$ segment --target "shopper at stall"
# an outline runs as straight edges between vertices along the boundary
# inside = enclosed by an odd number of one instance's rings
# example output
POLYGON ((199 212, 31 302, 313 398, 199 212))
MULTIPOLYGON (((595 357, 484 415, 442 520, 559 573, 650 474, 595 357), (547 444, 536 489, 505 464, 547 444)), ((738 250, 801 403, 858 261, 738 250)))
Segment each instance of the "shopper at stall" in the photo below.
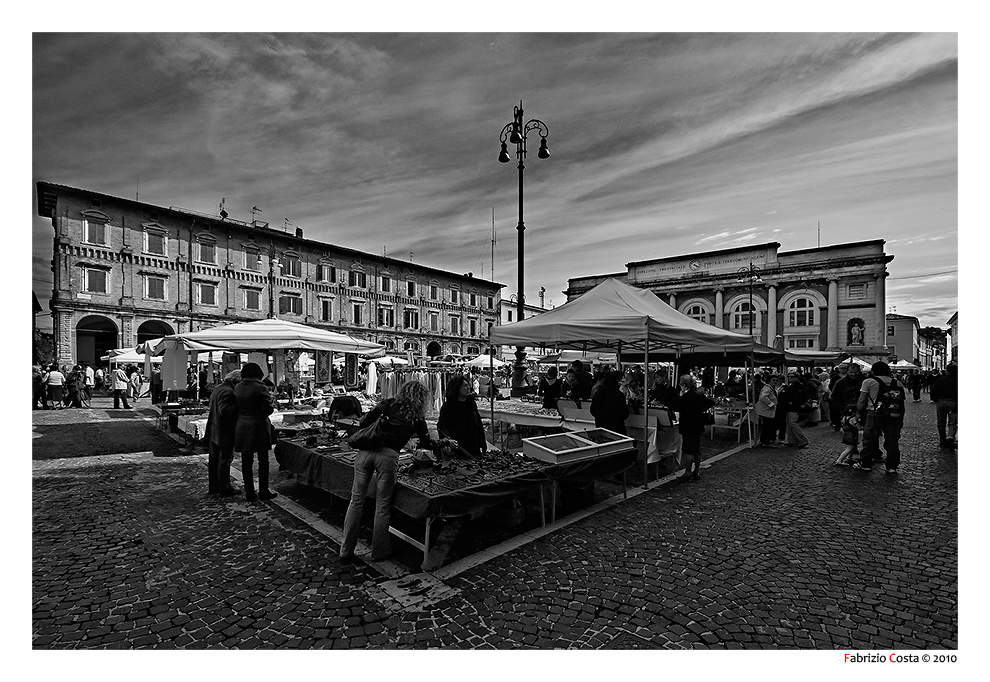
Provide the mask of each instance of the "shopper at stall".
POLYGON ((131 367, 131 372, 129 378, 131 396, 135 404, 141 395, 141 389, 143 382, 143 377, 139 369, 135 367, 131 367))
POLYGON ((241 380, 233 387, 238 411, 235 431, 234 451, 241 453, 242 470, 245 496, 249 502, 259 498, 263 500, 274 498, 278 495, 269 489, 269 466, 268 453, 272 446, 271 425, 268 417, 274 410, 274 402, 267 386, 262 383, 264 372, 257 363, 249 362, 241 367, 241 380), (256 453, 258 460, 258 493, 255 494, 253 471, 253 461, 256 453))
POLYGON ((152 368, 150 380, 150 385, 151 399, 153 404, 158 404, 162 402, 163 384, 163 379, 161 369, 159 365, 155 364, 152 368))
POLYGON ((776 417, 778 402, 778 392, 783 383, 783 378, 775 373, 762 388, 754 409, 759 418, 760 444, 765 447, 775 447, 775 440, 778 431, 776 417))
POLYGON ((584 367, 584 363, 580 360, 575 360, 570 364, 568 372, 573 368, 577 381, 579 398, 583 400, 588 400, 591 396, 591 389, 593 382, 591 374, 584 367))
POLYGON ((799 374, 796 370, 788 370, 787 375, 787 384, 778 392, 778 412, 783 411, 786 426, 785 439, 785 445, 804 449, 810 442, 804 433, 800 425, 800 421, 804 412, 804 405, 810 398, 812 389, 805 385, 799 374))
POLYGON ((65 382, 66 391, 65 403, 66 407, 82 408, 82 396, 84 389, 85 376, 80 365, 74 365, 65 382))
POLYGON ((452 439, 473 457, 488 452, 484 429, 475 397, 471 390, 471 380, 461 375, 455 375, 447 384, 444 402, 440 410, 437 425, 438 435, 442 438, 452 439))
POLYGON ((903 424, 905 389, 897 380, 892 377, 889 365, 880 361, 873 364, 870 371, 871 376, 863 381, 860 396, 857 403, 857 412, 863 432, 863 447, 860 463, 854 464, 855 468, 867 471, 871 470, 873 461, 881 459, 880 440, 882 435, 886 454, 884 461, 887 474, 896 474, 900 460, 899 439, 903 424))
POLYGON ((241 377, 241 370, 230 371, 223 381, 217 385, 211 393, 205 439, 208 445, 208 495, 230 496, 240 493, 230 485, 230 468, 233 457, 238 416, 238 406, 235 394, 235 388, 241 377))
POLYGON ((63 401, 63 395, 65 379, 65 375, 60 371, 57 363, 52 363, 45 374, 43 380, 46 388, 48 399, 51 405, 51 409, 61 409, 63 401))
POLYGON ((550 367, 547 371, 546 376, 541 379, 538 387, 537 394, 543 397, 542 407, 548 409, 557 409, 557 400, 561 397, 562 381, 558 375, 558 371, 556 367, 550 367))
POLYGON ((606 372, 600 388, 591 400, 590 411, 596 420, 594 425, 626 436, 625 422, 629 414, 626 396, 620 388, 621 371, 606 372))
POLYGON ((125 370, 119 364, 111 371, 111 387, 113 392, 114 404, 114 409, 120 409, 120 403, 123 402, 123 409, 132 409, 127 399, 128 379, 125 370))
POLYGON ((380 445, 372 449, 358 450, 354 464, 354 477, 349 505, 345 515, 340 554, 341 560, 349 560, 353 558, 365 500, 373 473, 377 474, 376 507, 373 530, 371 556, 373 560, 383 559, 390 554, 389 528, 391 516, 392 496, 396 480, 398 452, 412 436, 417 436, 421 448, 434 447, 425 419, 430 393, 426 386, 417 381, 406 381, 399 389, 395 398, 384 400, 362 418, 361 427, 369 426, 384 418, 385 433, 380 445))
POLYGON ((681 453, 684 466, 684 472, 679 478, 679 482, 690 478, 698 479, 700 475, 700 466, 701 456, 700 443, 705 424, 704 414, 716 404, 709 398, 698 391, 696 382, 691 375, 683 375, 679 381, 680 392, 674 408, 678 413, 678 430, 682 439, 681 453))
POLYGON ((936 377, 930 387, 930 398, 936 405, 937 427, 939 438, 940 448, 956 448, 957 415, 958 411, 958 373, 957 365, 949 364, 944 373, 936 377))
POLYGON ((580 401, 580 389, 577 374, 573 368, 569 368, 566 373, 561 388, 559 398, 580 401))
POLYGON ((84 375, 84 390, 82 396, 82 405, 87 408, 91 407, 92 396, 95 385, 95 372, 86 360, 80 362, 84 375))

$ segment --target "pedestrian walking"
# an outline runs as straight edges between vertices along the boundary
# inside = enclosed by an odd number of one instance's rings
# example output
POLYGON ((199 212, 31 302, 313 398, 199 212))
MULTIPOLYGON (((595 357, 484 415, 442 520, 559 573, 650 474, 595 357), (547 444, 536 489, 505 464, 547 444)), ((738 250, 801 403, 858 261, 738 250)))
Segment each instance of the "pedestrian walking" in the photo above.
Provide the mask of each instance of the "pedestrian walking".
POLYGON ((958 402, 958 369, 956 364, 950 364, 942 375, 938 376, 931 385, 930 394, 931 400, 936 403, 936 416, 940 447, 945 448, 956 449, 958 402))
POLYGON ((799 374, 795 369, 787 372, 787 383, 778 394, 778 411, 783 410, 786 424, 785 445, 802 449, 808 445, 809 441, 800 425, 800 421, 803 414, 807 414, 806 406, 811 394, 810 389, 803 383, 799 374))
POLYGON ((908 378, 908 384, 912 392, 914 402, 921 402, 921 394, 923 383, 923 379, 920 373, 920 370, 913 370, 908 378))
POLYGON ((871 470, 873 461, 881 459, 880 437, 884 442, 886 474, 897 474, 900 460, 899 441, 904 415, 905 388, 892 375, 888 364, 882 361, 872 364, 870 377, 864 380, 857 406, 857 411, 863 431, 863 447, 861 461, 853 467, 867 471, 871 470))
POLYGON ((70 372, 65 384, 67 390, 65 402, 67 407, 82 408, 82 398, 85 388, 85 375, 80 365, 75 365, 70 372))
POLYGON ((712 400, 698 391, 696 382, 691 375, 687 374, 680 377, 679 383, 680 393, 677 399, 675 408, 678 413, 678 431, 682 439, 681 453, 684 466, 684 472, 677 481, 683 481, 689 478, 698 479, 700 475, 700 463, 701 459, 700 442, 705 426, 705 415, 715 404, 712 400))
POLYGON ((238 416, 238 407, 235 395, 235 388, 241 377, 241 370, 233 370, 227 374, 224 380, 215 387, 211 394, 206 432, 206 440, 208 444, 208 494, 226 496, 237 495, 240 491, 230 485, 230 469, 233 457, 238 416))
POLYGON ((63 405, 63 394, 66 377, 59 369, 57 363, 52 363, 44 377, 44 383, 46 387, 49 402, 51 403, 51 409, 60 409, 63 405))
POLYGON ((272 446, 271 424, 268 417, 274 410, 274 400, 267 387, 262 381, 265 373, 257 363, 249 362, 241 368, 241 378, 234 388, 234 393, 238 410, 235 432, 234 451, 241 453, 242 469, 245 496, 248 501, 259 499, 266 500, 274 498, 277 494, 269 489, 269 451, 272 446), (256 454, 258 459, 258 493, 255 493, 253 470, 253 462, 256 454))
POLYGON ((84 407, 89 408, 91 407, 92 396, 95 385, 95 372, 87 361, 81 361, 81 365, 84 373, 84 392, 82 396, 82 403, 84 407))
POLYGON ((114 409, 120 409, 120 403, 123 402, 123 409, 131 409, 127 399, 128 379, 124 369, 118 365, 111 371, 111 385, 113 393, 114 405, 114 409))
POLYGON ((103 390, 105 387, 105 373, 103 367, 97 367, 94 373, 95 385, 96 389, 103 390))
POLYGON ((151 399, 153 404, 159 404, 164 401, 162 400, 163 386, 163 381, 161 367, 156 363, 152 368, 150 380, 150 385, 151 399))
POLYGON ((140 396, 143 379, 140 370, 133 366, 130 368, 129 381, 129 389, 132 400, 136 403, 140 396))
POLYGON ((360 426, 368 427, 378 423, 382 428, 381 439, 358 451, 354 463, 354 476, 350 500, 345 516, 342 541, 339 555, 342 560, 353 559, 365 501, 373 474, 377 474, 376 503, 372 539, 371 559, 379 561, 391 553, 389 530, 399 450, 413 435, 418 438, 420 448, 434 447, 437 443, 431 439, 425 417, 430 392, 422 383, 412 380, 401 385, 395 398, 383 400, 361 419, 360 426))
POLYGON ((852 456, 853 452, 857 447, 859 439, 859 434, 857 410, 855 406, 849 406, 841 419, 841 428, 843 449, 834 465, 847 466, 852 465, 852 456))
POLYGON ((760 444, 765 447, 776 447, 775 441, 778 430, 777 421, 778 392, 783 383, 783 376, 774 373, 762 387, 754 409, 759 419, 760 444))

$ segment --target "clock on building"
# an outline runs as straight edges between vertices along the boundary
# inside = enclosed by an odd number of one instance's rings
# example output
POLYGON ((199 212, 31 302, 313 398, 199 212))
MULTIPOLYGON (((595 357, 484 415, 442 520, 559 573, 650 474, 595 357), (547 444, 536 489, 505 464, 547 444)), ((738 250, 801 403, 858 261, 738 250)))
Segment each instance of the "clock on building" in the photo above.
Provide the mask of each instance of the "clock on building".
POLYGON ((701 269, 701 265, 700 261, 696 260, 694 260, 689 263, 689 267, 693 270, 696 271, 701 269))

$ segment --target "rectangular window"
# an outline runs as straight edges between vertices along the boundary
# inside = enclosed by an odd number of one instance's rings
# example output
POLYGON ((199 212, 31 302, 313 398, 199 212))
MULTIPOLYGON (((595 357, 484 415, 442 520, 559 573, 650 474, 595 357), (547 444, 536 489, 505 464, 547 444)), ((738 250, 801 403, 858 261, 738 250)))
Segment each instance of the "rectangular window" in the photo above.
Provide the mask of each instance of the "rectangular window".
POLYGON ((391 279, 388 277, 381 277, 381 284, 380 288, 381 292, 386 293, 391 293, 391 279))
POLYGON ((245 251, 244 258, 244 269, 248 271, 252 271, 256 272, 260 270, 260 261, 261 259, 260 252, 256 251, 252 251, 245 251))
POLYGON ((93 269, 84 269, 84 291, 92 293, 108 293, 108 272, 103 270, 93 269))
POLYGON ((436 285, 430 285, 429 289, 429 293, 430 299, 436 301, 439 295, 438 286, 436 285))
POLYGON ((813 326, 814 324, 814 310, 792 310, 789 317, 790 321, 790 326, 794 327, 813 326))
POLYGON ((507 317, 507 321, 512 323, 513 319, 513 312, 511 309, 507 310, 506 309, 507 317))
POLYGON ((290 256, 285 256, 282 262, 282 275, 284 276, 297 278, 301 277, 301 262, 298 257, 290 256))
POLYGON ((814 337, 792 337, 788 339, 788 348, 797 349, 815 349, 816 341, 814 337))
POLYGON ((84 221, 84 241, 88 243, 102 245, 107 245, 107 225, 103 223, 87 221, 84 221))
POLYGON ((456 304, 458 303, 459 295, 459 291, 456 289, 450 288, 451 303, 456 304))
POLYGON ((154 255, 167 256, 167 239, 165 234, 153 231, 145 231, 144 236, 145 243, 144 248, 144 252, 154 255))
POLYGON ((328 299, 322 299, 321 302, 321 320, 327 322, 332 322, 332 301, 328 299))
POLYGON ((199 297, 199 303, 203 305, 214 306, 217 304, 217 289, 216 285, 208 283, 198 283, 199 297))
POLYGON ((407 296, 411 298, 415 297, 416 293, 416 283, 412 281, 407 281, 407 296))
POLYGON ((148 276, 145 279, 145 295, 146 299, 161 300, 166 300, 166 281, 165 277, 148 276))
POLYGON ((403 327, 407 329, 419 329, 419 311, 414 309, 406 309, 403 313, 403 327))
POLYGON ((199 262, 215 264, 216 262, 216 245, 211 242, 199 242, 199 262))
POLYGON ((380 306, 378 309, 378 327, 394 327, 394 311, 391 307, 385 306, 380 306))
POLYGON ((469 336, 477 336, 477 320, 471 319, 469 321, 469 336))
POLYGON ((363 304, 357 303, 352 303, 352 320, 354 325, 363 325, 363 304))
POLYGON ((847 298, 853 300, 866 298, 866 283, 860 283, 858 284, 849 284, 847 290, 847 298))
POLYGON ((336 283, 336 267, 326 264, 320 264, 318 270, 319 270, 318 275, 319 281, 332 283, 336 283))
POLYGON ((451 335, 460 335, 460 318, 453 316, 449 317, 450 323, 450 331, 451 335))
POLYGON ((429 315, 429 326, 431 332, 439 332, 439 317, 437 313, 430 312, 429 315))
POLYGON ((469 305, 472 306, 476 306, 477 304, 477 297, 476 293, 472 292, 469 296, 469 305))
POLYGON ((891 336, 895 335, 895 327, 893 326, 888 326, 887 329, 887 336, 891 336))
POLYGON ((289 314, 302 315, 302 298, 296 295, 289 294, 279 296, 279 310, 280 314, 289 314))
POLYGON ((349 273, 349 286, 361 288, 366 288, 366 273, 359 271, 351 270, 349 273))
POLYGON ((244 290, 244 308, 247 310, 252 310, 256 311, 260 310, 260 292, 256 290, 244 290))
POLYGON ((494 305, 494 299, 492 296, 488 296, 487 299, 487 308, 489 309, 493 309, 494 305))

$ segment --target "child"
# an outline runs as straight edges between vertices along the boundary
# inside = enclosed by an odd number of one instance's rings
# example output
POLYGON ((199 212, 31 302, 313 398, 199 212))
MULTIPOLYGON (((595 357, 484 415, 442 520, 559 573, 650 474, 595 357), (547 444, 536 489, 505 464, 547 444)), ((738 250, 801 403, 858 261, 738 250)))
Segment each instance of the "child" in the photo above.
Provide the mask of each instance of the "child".
POLYGON ((845 447, 834 464, 841 466, 848 466, 852 464, 851 459, 852 452, 858 444, 859 431, 858 428, 858 421, 855 404, 847 407, 840 421, 842 437, 842 442, 845 447))

